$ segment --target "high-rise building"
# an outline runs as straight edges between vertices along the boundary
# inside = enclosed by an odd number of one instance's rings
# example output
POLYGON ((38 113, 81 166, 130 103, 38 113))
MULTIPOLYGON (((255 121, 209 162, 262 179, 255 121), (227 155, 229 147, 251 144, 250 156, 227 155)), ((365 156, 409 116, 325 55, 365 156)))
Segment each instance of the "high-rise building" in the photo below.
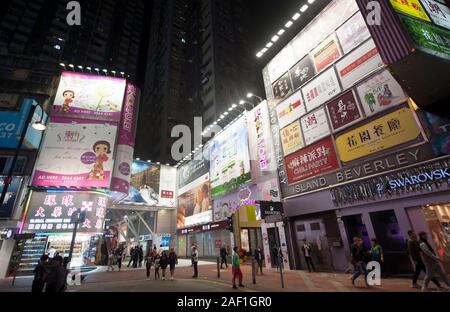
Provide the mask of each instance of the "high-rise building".
POLYGON ((139 115, 137 143, 135 155, 142 159, 170 163, 174 163, 171 154, 172 143, 177 139, 171 137, 171 129, 178 124, 184 124, 192 129, 194 121, 193 117, 198 114, 201 107, 200 72, 201 55, 200 44, 200 1, 184 0, 156 0, 153 4, 151 22, 151 31, 144 89, 143 90, 139 115))
MULTIPOLYGON (((143 98, 141 105, 139 128, 144 135, 138 138, 138 145, 142 147, 137 149, 136 156, 155 161, 174 163, 171 154, 172 143, 178 138, 171 138, 171 129, 178 124, 186 124, 193 133, 194 117, 201 117, 203 128, 215 121, 232 103, 236 103, 250 91, 263 90, 262 84, 253 51, 249 47, 248 31, 251 27, 249 17, 251 13, 248 0, 217 1, 213 0, 163 0, 154 1, 146 79, 143 98)), ((181 151, 186 154, 192 150, 181 151)))
POLYGON ((3 0, 0 11, 0 80, 21 81, 33 82, 45 89, 50 88, 53 76, 59 74, 58 63, 73 64, 75 70, 96 73, 96 67, 102 75, 102 69, 115 70, 118 76, 123 71, 130 79, 137 80, 143 75, 139 71, 139 56, 148 47, 144 39, 148 37, 147 30, 149 23, 145 17, 147 5, 145 0, 84 0, 78 1, 81 6, 81 25, 70 26, 67 22, 67 14, 72 11, 66 8, 68 1, 64 0, 3 0))

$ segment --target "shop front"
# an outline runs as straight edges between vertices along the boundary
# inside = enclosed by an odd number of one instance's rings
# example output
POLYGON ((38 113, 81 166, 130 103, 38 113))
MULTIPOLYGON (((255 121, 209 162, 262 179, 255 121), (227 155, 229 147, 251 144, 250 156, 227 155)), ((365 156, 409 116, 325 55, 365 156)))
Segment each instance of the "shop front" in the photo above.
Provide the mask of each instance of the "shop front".
POLYGON ((215 258, 220 256, 220 248, 225 245, 230 255, 231 253, 231 246, 233 246, 232 240, 232 236, 229 230, 227 230, 228 221, 221 221, 180 229, 177 230, 176 245, 178 256, 190 258, 192 244, 196 245, 200 258, 215 258))

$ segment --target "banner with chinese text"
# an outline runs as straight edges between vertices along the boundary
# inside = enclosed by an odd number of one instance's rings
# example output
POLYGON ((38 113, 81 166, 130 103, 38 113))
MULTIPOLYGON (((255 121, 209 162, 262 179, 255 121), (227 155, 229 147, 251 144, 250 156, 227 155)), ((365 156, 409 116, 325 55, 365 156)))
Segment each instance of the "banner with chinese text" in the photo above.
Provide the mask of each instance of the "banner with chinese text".
POLYGON ((301 148, 305 146, 302 135, 300 123, 298 120, 290 125, 282 129, 280 133, 282 142, 283 152, 285 156, 294 152, 301 148))
POLYGON ((413 113, 409 108, 402 108, 348 132, 341 135, 336 138, 336 145, 340 158, 341 162, 348 162, 378 152, 415 140, 421 135, 421 131, 417 123, 413 113))

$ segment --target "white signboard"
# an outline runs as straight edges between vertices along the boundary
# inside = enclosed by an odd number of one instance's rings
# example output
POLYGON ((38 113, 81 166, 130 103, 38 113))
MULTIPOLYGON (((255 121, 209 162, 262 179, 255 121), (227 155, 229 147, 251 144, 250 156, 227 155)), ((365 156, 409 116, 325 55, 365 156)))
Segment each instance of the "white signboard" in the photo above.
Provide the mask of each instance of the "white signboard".
POLYGON ((388 70, 384 70, 365 81, 357 86, 357 92, 364 110, 367 116, 370 116, 401 103, 405 102, 407 98, 401 87, 388 70))
POLYGON ((305 144, 308 145, 317 141, 329 135, 330 135, 330 131, 326 114, 324 107, 319 109, 301 118, 301 125, 305 140, 305 144))
POLYGON ((276 55, 268 65, 268 70, 271 83, 275 82, 279 77, 290 69, 295 63, 294 55, 292 47, 288 45, 277 55, 276 55))
POLYGON ((160 178, 159 201, 159 206, 172 207, 176 207, 175 196, 175 190, 177 175, 176 177, 177 172, 176 168, 168 166, 162 165, 161 164, 160 178))
POLYGON ((363 17, 361 13, 358 12, 352 17, 336 31, 342 49, 345 55, 346 54, 370 37, 370 33, 363 17))
POLYGON ((279 125, 280 128, 283 128, 294 121, 298 119, 306 113, 305 105, 302 98, 301 89, 287 99, 282 102, 276 107, 279 125))
POLYGON ((337 62, 336 67, 342 86, 344 90, 349 88, 367 75, 375 70, 384 66, 384 64, 375 45, 374 41, 371 39, 364 43, 356 49, 339 61, 337 62))
POLYGON ((429 15, 435 24, 441 26, 445 28, 450 29, 450 8, 449 8, 445 5, 432 0, 422 0, 422 4, 429 15))
POLYGON ((318 107, 337 95, 341 92, 341 88, 338 82, 337 76, 333 67, 331 67, 310 82, 305 85, 301 90, 304 98, 307 111, 311 111, 318 107))

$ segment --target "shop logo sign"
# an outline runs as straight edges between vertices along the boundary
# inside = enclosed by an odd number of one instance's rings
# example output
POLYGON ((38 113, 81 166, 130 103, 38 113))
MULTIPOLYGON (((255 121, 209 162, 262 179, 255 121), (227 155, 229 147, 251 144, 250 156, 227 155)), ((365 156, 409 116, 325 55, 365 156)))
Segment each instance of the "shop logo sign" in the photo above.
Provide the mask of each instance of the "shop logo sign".
POLYGON ((380 286, 381 284, 381 266, 379 262, 375 261, 372 261, 367 264, 366 269, 368 273, 367 274, 366 280, 368 285, 371 286, 380 286))
POLYGON ((416 185, 428 182, 428 181, 433 182, 437 180, 440 180, 445 178, 450 179, 450 173, 448 172, 449 168, 444 168, 446 169, 441 169, 410 176, 389 181, 390 188, 394 190, 401 187, 416 185))
MULTIPOLYGON (((70 271, 67 276, 66 279, 67 286, 80 286, 81 284, 81 272, 79 268, 77 268, 75 269, 70 271)), ((67 265, 68 269, 70 266, 70 261, 67 265)))
POLYGON ((79 2, 80 1, 69 1, 66 6, 67 11, 68 10, 72 10, 67 14, 66 21, 69 26, 77 25, 77 26, 81 25, 81 6, 79 2))

